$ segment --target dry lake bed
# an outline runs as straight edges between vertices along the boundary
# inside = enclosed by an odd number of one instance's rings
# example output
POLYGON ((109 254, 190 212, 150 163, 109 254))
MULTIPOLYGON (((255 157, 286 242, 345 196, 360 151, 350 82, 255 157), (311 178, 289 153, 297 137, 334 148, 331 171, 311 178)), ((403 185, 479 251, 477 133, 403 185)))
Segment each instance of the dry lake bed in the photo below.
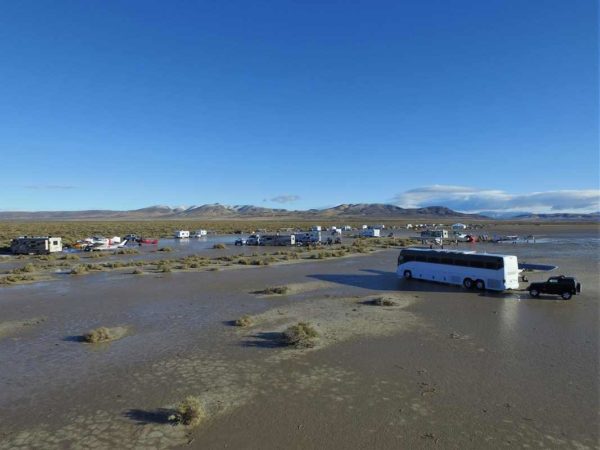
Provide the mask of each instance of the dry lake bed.
MULTIPOLYGON (((508 245, 478 244, 477 250, 518 255, 520 261, 559 265, 552 274, 577 275, 583 286, 583 293, 566 302, 556 297, 529 298, 527 292, 484 293, 424 282, 398 280, 394 274, 397 249, 337 259, 204 272, 132 275, 117 273, 103 273, 0 288, 0 449, 125 448, 363 449, 372 448, 599 448, 599 395, 599 244, 598 228, 581 231, 564 228, 541 237, 536 244, 508 245), (173 421, 178 403, 190 395, 199 399, 204 413, 197 426, 187 426, 173 421), (282 341, 282 332, 302 321, 318 333, 309 345, 297 347, 282 341), (85 332, 106 326, 111 339, 103 343, 86 343, 85 332), (285 294, 264 295, 256 292, 272 286, 287 286, 285 294), (235 321, 245 316, 247 320, 237 327, 235 321)), ((545 279, 549 274, 531 274, 530 281, 545 279)))

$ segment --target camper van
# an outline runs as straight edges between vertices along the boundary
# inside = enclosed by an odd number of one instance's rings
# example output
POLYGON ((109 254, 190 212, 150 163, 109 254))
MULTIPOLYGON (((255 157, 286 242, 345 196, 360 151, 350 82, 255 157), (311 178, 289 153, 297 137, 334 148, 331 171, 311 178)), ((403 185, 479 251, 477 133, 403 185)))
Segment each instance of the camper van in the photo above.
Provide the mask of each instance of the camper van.
POLYGON ((365 229, 361 230, 360 234, 360 237, 380 237, 381 234, 380 233, 381 230, 377 228, 374 228, 370 229, 365 229))
POLYGON ((176 239, 185 239, 190 237, 190 232, 186 230, 177 230, 176 232, 175 230, 174 237, 176 239))
POLYGON ((47 237, 37 236, 33 237, 27 236, 22 236, 12 240, 11 245, 11 252, 14 254, 28 254, 43 255, 62 251, 62 241, 61 237, 47 237))
POLYGON ((207 235, 207 230, 202 229, 200 230, 196 230, 194 233, 193 237, 197 238, 206 237, 207 235))

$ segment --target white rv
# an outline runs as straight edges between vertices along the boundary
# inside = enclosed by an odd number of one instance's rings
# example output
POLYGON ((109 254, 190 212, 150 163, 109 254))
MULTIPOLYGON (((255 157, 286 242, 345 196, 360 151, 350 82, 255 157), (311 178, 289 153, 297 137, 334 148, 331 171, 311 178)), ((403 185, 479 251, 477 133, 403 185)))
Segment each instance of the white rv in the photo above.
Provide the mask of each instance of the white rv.
POLYGON ((363 237, 380 237, 380 229, 375 228, 373 229, 364 229, 360 232, 360 236, 363 237))
POLYGON ((14 254, 36 254, 40 255, 53 253, 62 251, 62 242, 61 237, 35 236, 34 237, 28 236, 22 236, 12 240, 11 245, 11 252, 14 254))
POLYGON ((190 232, 187 230, 177 230, 176 232, 175 230, 174 237, 176 239, 185 239, 190 237, 190 232))
POLYGON ((201 229, 195 231, 193 237, 197 238, 206 237, 207 235, 207 230, 203 229, 201 229))

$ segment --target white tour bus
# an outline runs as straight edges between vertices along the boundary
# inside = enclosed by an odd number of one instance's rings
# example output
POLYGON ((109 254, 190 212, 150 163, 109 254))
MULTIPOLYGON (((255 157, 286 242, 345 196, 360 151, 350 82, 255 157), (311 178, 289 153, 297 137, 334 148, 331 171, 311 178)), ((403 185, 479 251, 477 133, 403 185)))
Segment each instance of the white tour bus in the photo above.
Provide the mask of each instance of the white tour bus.
POLYGON ((462 285, 469 289, 475 287, 481 290, 487 289, 500 291, 508 289, 519 289, 519 273, 517 257, 512 255, 477 253, 473 251, 459 251, 416 248, 406 248, 401 250, 398 260, 397 275, 408 279, 412 278, 457 285, 462 285))

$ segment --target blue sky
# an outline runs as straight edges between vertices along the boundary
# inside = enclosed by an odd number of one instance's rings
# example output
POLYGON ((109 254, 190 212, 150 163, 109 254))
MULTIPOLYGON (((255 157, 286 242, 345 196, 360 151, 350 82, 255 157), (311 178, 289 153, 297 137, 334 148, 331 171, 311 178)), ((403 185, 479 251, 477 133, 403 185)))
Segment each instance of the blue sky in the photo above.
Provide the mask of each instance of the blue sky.
POLYGON ((41 0, 2 3, 0 10, 0 151, 5 169, 0 179, 0 210, 130 209, 156 204, 183 205, 210 203, 251 204, 299 209, 344 203, 393 202, 407 207, 445 202, 463 209, 591 210, 600 210, 598 136, 598 7, 594 0, 380 1, 264 1, 212 2, 117 1, 105 2, 41 0))

